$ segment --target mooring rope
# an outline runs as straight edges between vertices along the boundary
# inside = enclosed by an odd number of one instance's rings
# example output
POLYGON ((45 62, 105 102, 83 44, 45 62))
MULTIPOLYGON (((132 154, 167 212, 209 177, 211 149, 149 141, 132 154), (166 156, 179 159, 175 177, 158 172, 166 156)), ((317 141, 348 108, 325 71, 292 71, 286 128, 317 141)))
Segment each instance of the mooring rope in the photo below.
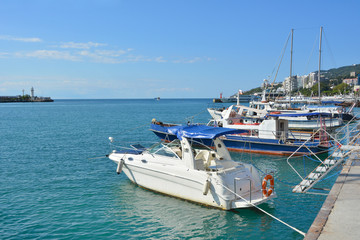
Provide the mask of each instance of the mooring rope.
POLYGON ((278 221, 283 224, 295 231, 304 236, 305 236, 305 233, 294 227, 286 223, 280 219, 267 212, 254 204, 248 201, 244 198, 227 187, 221 183, 217 181, 216 180, 217 184, 218 184, 222 186, 229 191, 235 195, 239 197, 247 203, 251 205, 264 213, 278 221))
POLYGON ((123 134, 125 132, 133 131, 139 128, 141 128, 150 124, 148 123, 141 125, 133 128, 124 130, 121 134, 123 134))
POLYGON ((187 121, 189 121, 189 119, 193 119, 197 116, 201 114, 202 114, 202 113, 207 111, 207 109, 206 109, 204 110, 203 110, 196 114, 185 118, 184 120, 187 121))
POLYGON ((106 156, 103 156, 99 157, 87 158, 89 160, 99 159, 106 158, 106 156))

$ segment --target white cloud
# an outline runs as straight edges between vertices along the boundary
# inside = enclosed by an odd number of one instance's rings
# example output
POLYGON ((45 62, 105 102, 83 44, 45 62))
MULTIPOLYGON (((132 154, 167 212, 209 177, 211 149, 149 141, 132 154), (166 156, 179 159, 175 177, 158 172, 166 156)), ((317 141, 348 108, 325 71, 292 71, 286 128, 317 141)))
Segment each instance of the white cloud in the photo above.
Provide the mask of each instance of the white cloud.
POLYGON ((24 58, 24 57, 46 59, 57 59, 74 61, 78 61, 80 60, 79 57, 72 55, 68 52, 64 52, 53 50, 38 50, 36 51, 24 53, 15 53, 16 58, 17 57, 24 58))
MULTIPOLYGON (((88 42, 74 42, 70 42, 56 43, 48 49, 44 49, 32 51, 4 52, 0 52, 0 58, 12 58, 10 57, 25 58, 52 59, 72 61, 89 61, 107 64, 117 64, 133 62, 133 63, 140 62, 169 63, 167 62, 176 63, 189 64, 207 61, 213 61, 214 59, 207 57, 198 57, 178 59, 167 59, 163 56, 158 56, 152 57, 139 54, 135 54, 133 48, 121 49, 111 49, 111 47, 104 43, 98 43, 90 41, 88 42), (52 50, 53 48, 57 48, 57 50, 52 50), (106 49, 103 47, 108 46, 106 49)), ((4 35, 0 35, 0 40, 18 41, 27 42, 42 42, 41 38, 23 38, 4 35)))
POLYGON ((92 52, 84 50, 85 51, 78 52, 79 55, 83 57, 87 57, 92 59, 93 61, 101 63, 119 63, 119 61, 115 58, 111 56, 115 56, 110 54, 110 57, 106 55, 101 54, 94 52, 92 52))
POLYGON ((16 37, 4 35, 0 35, 0 40, 16 41, 25 42, 41 42, 43 41, 39 38, 26 38, 16 37))
POLYGON ((0 52, 0 58, 8 58, 10 54, 5 52, 0 52))
POLYGON ((126 50, 100 50, 92 51, 84 50, 77 53, 78 54, 83 57, 87 57, 93 60, 94 61, 101 63, 109 63, 116 64, 130 62, 156 62, 160 63, 167 62, 162 56, 152 58, 140 55, 127 54, 133 49, 128 49, 126 50))
POLYGON ((123 50, 96 50, 95 53, 101 56, 115 57, 119 57, 127 53, 127 51, 123 50))
POLYGON ((163 60, 165 59, 161 56, 160 57, 156 57, 154 60, 154 61, 159 63, 163 63, 167 62, 167 60, 163 60))
POLYGON ((66 43, 62 43, 64 44, 60 45, 60 48, 66 48, 83 49, 89 49, 93 47, 98 47, 105 46, 108 44, 98 43, 91 42, 83 43, 68 42, 66 43))

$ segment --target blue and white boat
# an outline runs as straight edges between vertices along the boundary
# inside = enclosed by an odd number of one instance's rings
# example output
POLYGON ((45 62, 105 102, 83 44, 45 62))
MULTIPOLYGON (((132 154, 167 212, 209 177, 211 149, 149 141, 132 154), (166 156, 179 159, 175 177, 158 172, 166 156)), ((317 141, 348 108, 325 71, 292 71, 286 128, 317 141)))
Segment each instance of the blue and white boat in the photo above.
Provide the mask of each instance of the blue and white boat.
MULTIPOLYGON (((298 150, 296 155, 305 155, 325 153, 329 150, 329 144, 322 142, 317 139, 307 140, 311 135, 302 136, 301 140, 299 135, 297 136, 289 136, 289 133, 286 128, 286 121, 284 120, 280 121, 275 119, 269 119, 261 122, 260 124, 251 126, 247 124, 248 129, 240 129, 245 126, 236 125, 237 129, 242 130, 242 133, 232 134, 227 134, 221 137, 222 140, 229 151, 255 153, 277 155, 283 155, 287 156, 295 152, 300 146, 304 146, 298 150)), ((173 134, 168 130, 175 126, 174 124, 168 124, 156 121, 151 122, 150 130, 156 134, 161 139, 168 141, 176 140, 176 135, 173 134)), ((196 139, 197 141, 201 141, 206 145, 212 147, 210 141, 196 139)), ((217 129, 222 127, 213 127, 217 129)))

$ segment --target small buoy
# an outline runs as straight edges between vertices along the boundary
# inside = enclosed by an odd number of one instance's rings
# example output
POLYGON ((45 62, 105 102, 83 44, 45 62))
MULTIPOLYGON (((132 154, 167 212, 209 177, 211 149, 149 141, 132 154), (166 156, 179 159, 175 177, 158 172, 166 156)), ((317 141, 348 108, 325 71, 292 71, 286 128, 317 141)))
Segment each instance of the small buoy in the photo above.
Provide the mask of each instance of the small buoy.
POLYGON ((123 164, 124 163, 122 159, 121 159, 118 164, 116 172, 118 173, 116 174, 120 174, 122 170, 123 164))
POLYGON ((110 142, 113 142, 114 138, 113 137, 109 137, 110 142))
POLYGON ((207 195, 210 188, 210 181, 208 180, 207 179, 204 185, 203 191, 203 195, 207 195))

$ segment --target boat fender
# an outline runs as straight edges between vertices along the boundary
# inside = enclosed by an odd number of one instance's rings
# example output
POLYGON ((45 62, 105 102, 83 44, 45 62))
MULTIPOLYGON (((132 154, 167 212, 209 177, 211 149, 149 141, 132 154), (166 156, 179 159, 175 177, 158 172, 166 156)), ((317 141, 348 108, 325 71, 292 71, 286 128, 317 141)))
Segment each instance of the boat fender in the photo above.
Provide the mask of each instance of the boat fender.
POLYGON ((262 190, 263 196, 268 197, 273 193, 274 189, 274 177, 272 175, 268 174, 269 175, 266 175, 262 183, 262 190), (271 188, 267 189, 267 181, 270 180, 270 187, 271 188))
POLYGON ((207 179, 204 185, 203 190, 203 195, 207 195, 210 188, 210 181, 207 179))
POLYGON ((122 159, 121 159, 118 164, 116 172, 118 173, 116 174, 120 174, 121 173, 124 162, 122 159))

